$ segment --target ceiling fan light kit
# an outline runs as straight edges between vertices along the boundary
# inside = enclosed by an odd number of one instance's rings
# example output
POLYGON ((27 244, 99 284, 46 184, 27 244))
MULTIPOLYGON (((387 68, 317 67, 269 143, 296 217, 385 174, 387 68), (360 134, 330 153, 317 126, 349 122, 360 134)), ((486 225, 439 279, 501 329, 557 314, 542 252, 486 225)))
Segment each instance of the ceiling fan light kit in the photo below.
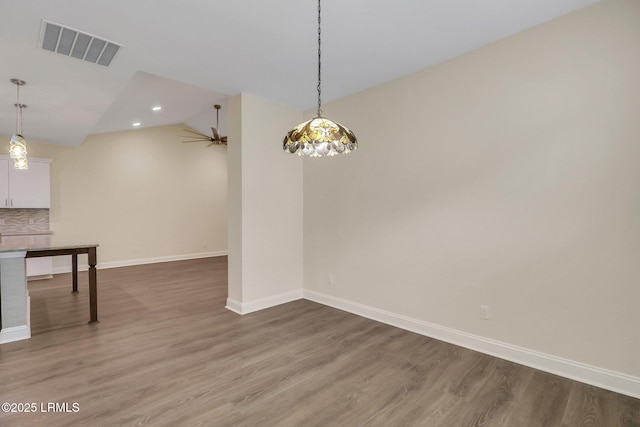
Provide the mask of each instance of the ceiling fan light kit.
POLYGON ((219 110, 221 109, 221 105, 215 104, 214 107, 216 110, 216 128, 211 127, 212 133, 212 137, 208 136, 199 132, 188 129, 183 130, 190 133, 193 135, 187 137, 193 139, 183 141, 183 143, 198 142, 207 141, 211 142, 206 146, 209 147, 215 145, 227 145, 227 136, 222 136, 218 133, 219 123, 219 110))
POLYGON ((288 132, 283 141, 283 150, 287 153, 311 157, 320 157, 333 156, 339 154, 347 154, 357 149, 358 145, 357 139, 354 133, 346 127, 332 121, 322 116, 321 101, 321 1, 318 0, 318 82, 317 86, 318 100, 317 114, 315 118, 298 125, 288 132))
POLYGON ((14 162, 14 168, 17 169, 24 170, 28 169, 28 163, 26 142, 22 134, 22 110, 27 107, 25 104, 20 103, 20 87, 26 85, 25 81, 18 79, 11 79, 10 81, 17 86, 17 100, 14 105, 16 108, 16 129, 15 134, 11 137, 9 151, 10 157, 14 162))

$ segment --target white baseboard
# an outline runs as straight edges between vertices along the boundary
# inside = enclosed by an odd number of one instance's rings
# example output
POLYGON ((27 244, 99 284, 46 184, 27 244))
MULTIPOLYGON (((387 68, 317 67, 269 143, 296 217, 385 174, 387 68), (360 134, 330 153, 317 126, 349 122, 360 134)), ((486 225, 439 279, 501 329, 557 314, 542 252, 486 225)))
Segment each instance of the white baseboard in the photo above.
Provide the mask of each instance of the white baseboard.
POLYGON ((44 274, 46 275, 28 276, 27 277, 27 281, 33 281, 44 280, 53 278, 53 274, 44 274))
POLYGON ((310 290, 304 290, 303 295, 305 299, 329 306, 426 336, 517 363, 557 375, 636 398, 640 398, 640 378, 532 350, 435 324, 407 317, 390 312, 310 290))
POLYGON ((227 298, 226 302, 226 306, 225 308, 238 314, 244 314, 242 311, 242 303, 236 300, 231 298, 227 298))
POLYGON ((243 315, 293 301, 302 299, 303 293, 302 289, 298 289, 296 290, 272 296, 246 302, 240 302, 231 298, 227 298, 226 308, 236 313, 243 315))
MULTIPOLYGON (((227 256, 227 251, 217 251, 213 252, 209 252, 190 254, 177 255, 140 259, 115 261, 103 263, 98 262, 97 269, 105 269, 130 266, 176 261, 204 258, 223 256, 227 256)), ((54 274, 67 273, 71 272, 72 268, 70 261, 68 266, 60 266, 54 267, 53 272, 54 274)), ((78 271, 88 271, 88 265, 86 264, 78 264, 78 271)))
POLYGON ((0 344, 2 344, 21 340, 28 339, 31 337, 29 325, 22 325, 16 327, 4 328, 0 330, 0 344))

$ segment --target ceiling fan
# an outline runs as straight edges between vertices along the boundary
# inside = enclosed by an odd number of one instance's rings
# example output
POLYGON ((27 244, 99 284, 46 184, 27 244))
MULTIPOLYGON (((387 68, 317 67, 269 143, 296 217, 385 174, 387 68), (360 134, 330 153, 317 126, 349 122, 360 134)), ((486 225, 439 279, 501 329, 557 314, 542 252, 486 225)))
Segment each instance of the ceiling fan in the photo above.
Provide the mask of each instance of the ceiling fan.
POLYGON ((192 139, 183 141, 181 142, 185 143, 207 141, 211 142, 206 146, 208 147, 214 145, 227 145, 227 136, 220 136, 217 130, 219 127, 219 111, 222 106, 217 104, 213 106, 216 110, 216 127, 211 128, 212 132, 212 136, 205 135, 199 132, 188 129, 182 129, 194 135, 185 136, 192 139))

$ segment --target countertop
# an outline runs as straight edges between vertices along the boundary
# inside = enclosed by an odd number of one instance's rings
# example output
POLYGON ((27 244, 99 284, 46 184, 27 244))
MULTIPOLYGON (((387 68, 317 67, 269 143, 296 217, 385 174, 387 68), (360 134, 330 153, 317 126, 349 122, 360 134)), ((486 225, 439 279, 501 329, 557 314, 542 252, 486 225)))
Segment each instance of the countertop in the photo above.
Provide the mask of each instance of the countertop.
POLYGON ((13 237, 7 239, 0 236, 0 253, 7 252, 34 251, 40 251, 66 249, 71 249, 81 247, 98 247, 98 244, 79 244, 53 237, 50 235, 27 235, 29 236, 13 237))
POLYGON ((51 235, 54 233, 51 231, 30 231, 26 232, 8 231, 0 231, 0 238, 3 236, 7 237, 22 236, 36 236, 47 235, 51 235))

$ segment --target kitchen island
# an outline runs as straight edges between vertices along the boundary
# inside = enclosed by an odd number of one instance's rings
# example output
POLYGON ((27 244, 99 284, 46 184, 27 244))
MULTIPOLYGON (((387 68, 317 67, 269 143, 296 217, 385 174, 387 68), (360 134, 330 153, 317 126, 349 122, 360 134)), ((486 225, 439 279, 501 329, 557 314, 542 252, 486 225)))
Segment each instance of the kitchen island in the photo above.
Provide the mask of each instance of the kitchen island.
POLYGON ((96 269, 97 259, 97 244, 52 244, 51 239, 47 237, 40 240, 25 242, 15 241, 5 242, 0 239, 0 310, 2 325, 0 332, 0 344, 30 338, 30 306, 26 275, 26 258, 68 255, 72 256, 72 292, 78 292, 77 267, 77 255, 82 254, 88 254, 89 276, 90 323, 97 322, 97 273, 96 269))

